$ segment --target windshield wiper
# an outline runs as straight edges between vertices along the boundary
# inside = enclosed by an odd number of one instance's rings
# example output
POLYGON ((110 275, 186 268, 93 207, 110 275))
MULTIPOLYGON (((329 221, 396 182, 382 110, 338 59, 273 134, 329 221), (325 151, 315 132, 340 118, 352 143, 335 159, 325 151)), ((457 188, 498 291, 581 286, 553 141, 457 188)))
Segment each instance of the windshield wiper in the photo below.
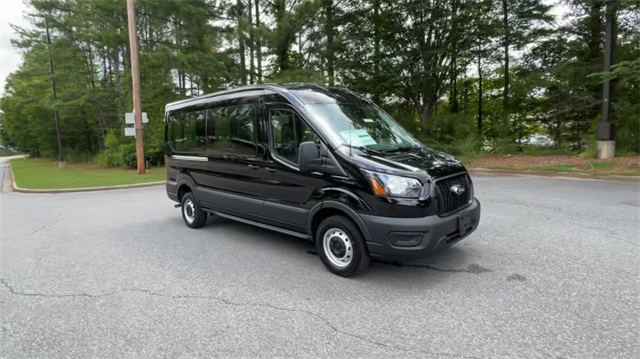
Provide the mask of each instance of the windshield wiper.
POLYGON ((406 152, 419 150, 421 148, 418 146, 403 146, 401 147, 394 147, 386 149, 381 150, 381 152, 385 153, 398 152, 406 152))
POLYGON ((376 150, 371 149, 363 146, 352 145, 348 144, 343 144, 343 146, 349 147, 351 148, 360 150, 367 153, 380 155, 384 153, 383 152, 376 150))

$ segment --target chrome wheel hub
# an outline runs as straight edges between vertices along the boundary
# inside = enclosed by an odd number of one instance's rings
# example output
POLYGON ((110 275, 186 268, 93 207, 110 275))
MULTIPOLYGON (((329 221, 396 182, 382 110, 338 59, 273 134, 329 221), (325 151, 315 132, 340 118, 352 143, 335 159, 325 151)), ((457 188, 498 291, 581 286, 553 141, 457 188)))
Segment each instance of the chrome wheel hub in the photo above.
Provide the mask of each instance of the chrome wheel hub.
POLYGON ((332 228, 325 232, 323 239, 323 246, 324 252, 327 258, 332 265, 338 268, 344 268, 348 266, 353 259, 353 251, 352 242, 348 236, 343 230, 336 228, 332 228))
POLYGON ((191 199, 187 199, 184 204, 183 206, 183 210, 184 216, 188 223, 193 223, 195 220, 195 208, 194 204, 191 199))

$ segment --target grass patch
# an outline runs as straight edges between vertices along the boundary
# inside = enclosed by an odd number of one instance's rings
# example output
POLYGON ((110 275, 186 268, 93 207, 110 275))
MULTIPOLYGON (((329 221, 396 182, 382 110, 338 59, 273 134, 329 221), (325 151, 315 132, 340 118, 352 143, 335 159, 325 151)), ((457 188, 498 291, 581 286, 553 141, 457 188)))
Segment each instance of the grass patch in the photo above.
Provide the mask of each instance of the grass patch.
POLYGON ((123 185, 163 181, 166 175, 164 168, 154 168, 144 175, 138 175, 135 170, 131 171, 115 168, 105 168, 92 164, 69 164, 63 169, 59 169, 57 161, 41 159, 28 159, 21 158, 11 160, 11 167, 18 187, 29 189, 54 189, 77 188, 123 185))
POLYGON ((560 164, 559 165, 537 166, 533 166, 525 168, 528 169, 541 171, 545 171, 564 172, 573 172, 574 170, 573 165, 560 164))
POLYGON ((528 145, 520 147, 522 149, 521 153, 525 155, 536 156, 560 156, 558 155, 567 156, 572 156, 578 154, 574 151, 570 151, 565 149, 558 149, 551 147, 547 146, 543 146, 528 145))
POLYGON ((600 162, 588 161, 590 162, 580 167, 583 169, 586 170, 610 170, 615 168, 616 164, 612 162, 600 162))

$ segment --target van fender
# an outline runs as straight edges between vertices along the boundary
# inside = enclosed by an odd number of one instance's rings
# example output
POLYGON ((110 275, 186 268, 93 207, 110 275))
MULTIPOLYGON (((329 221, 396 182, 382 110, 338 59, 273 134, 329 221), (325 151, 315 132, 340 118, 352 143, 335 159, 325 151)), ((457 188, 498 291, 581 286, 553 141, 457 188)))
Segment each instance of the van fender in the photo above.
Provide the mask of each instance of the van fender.
POLYGON ((340 202, 334 201, 324 201, 315 205, 309 212, 307 220, 307 234, 313 238, 314 234, 312 230, 313 219, 320 210, 328 208, 339 210, 349 217, 358 227, 363 235, 366 242, 370 237, 369 232, 366 226, 360 216, 351 208, 344 204, 340 202))
POLYGON ((194 179, 188 174, 184 172, 180 172, 176 178, 176 196, 178 193, 181 186, 186 185, 195 195, 195 191, 196 185, 194 179))

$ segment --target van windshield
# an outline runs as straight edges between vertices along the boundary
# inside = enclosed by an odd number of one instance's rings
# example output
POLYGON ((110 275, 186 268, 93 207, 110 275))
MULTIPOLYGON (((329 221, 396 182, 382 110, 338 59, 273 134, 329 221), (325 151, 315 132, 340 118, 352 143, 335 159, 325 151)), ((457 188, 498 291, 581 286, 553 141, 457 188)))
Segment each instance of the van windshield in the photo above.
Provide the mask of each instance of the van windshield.
POLYGON ((418 141, 381 109, 371 104, 311 104, 304 107, 312 117, 313 116, 326 133, 330 135, 333 142, 338 145, 345 145, 377 151, 384 151, 407 150, 422 146, 418 141))

